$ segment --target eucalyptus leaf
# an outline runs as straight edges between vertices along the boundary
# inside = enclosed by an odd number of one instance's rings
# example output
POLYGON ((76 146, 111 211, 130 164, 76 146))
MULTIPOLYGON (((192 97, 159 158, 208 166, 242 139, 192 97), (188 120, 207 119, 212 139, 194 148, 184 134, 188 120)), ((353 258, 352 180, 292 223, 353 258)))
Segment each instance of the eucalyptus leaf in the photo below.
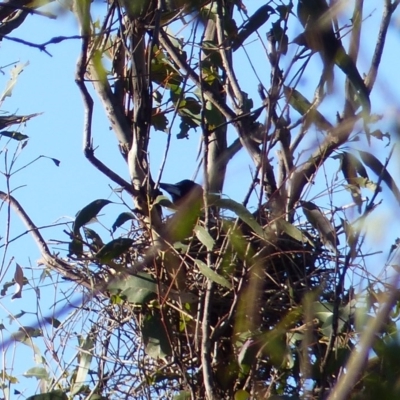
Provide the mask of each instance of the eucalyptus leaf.
POLYGON ((89 222, 96 217, 103 207, 113 202, 105 199, 99 199, 90 203, 77 213, 73 226, 73 230, 75 234, 78 232, 81 227, 89 222))
POLYGON ((233 288, 232 287, 231 283, 225 278, 220 275, 207 266, 203 261, 196 259, 194 260, 198 267, 201 273, 208 279, 220 285, 229 289, 233 288))

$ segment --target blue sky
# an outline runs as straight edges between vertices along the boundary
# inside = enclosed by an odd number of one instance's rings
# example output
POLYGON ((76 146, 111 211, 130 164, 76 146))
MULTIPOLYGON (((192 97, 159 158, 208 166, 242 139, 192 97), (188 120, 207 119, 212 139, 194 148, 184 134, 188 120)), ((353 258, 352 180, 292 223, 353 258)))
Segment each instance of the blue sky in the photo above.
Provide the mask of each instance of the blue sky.
MULTIPOLYGON (((37 225, 41 226, 71 220, 79 209, 97 198, 108 198, 117 202, 108 186, 110 182, 86 161, 82 151, 83 106, 80 94, 74 82, 74 74, 80 46, 79 40, 68 40, 56 45, 47 46, 53 58, 36 49, 3 39, 1 43, 2 66, 15 62, 29 64, 20 76, 11 98, 6 98, 1 110, 18 114, 44 112, 19 130, 30 137, 29 142, 18 157, 15 169, 22 167, 41 154, 61 161, 59 168, 49 159, 42 158, 11 178, 11 188, 20 188, 13 193, 37 225)), ((400 109, 400 80, 397 75, 400 65, 397 51, 391 50, 384 53, 382 65, 372 97, 373 112, 386 114, 385 120, 377 126, 391 131, 396 114, 400 109)), ((37 43, 42 43, 54 36, 68 36, 77 34, 77 26, 71 13, 67 12, 56 20, 51 20, 35 15, 28 17, 25 23, 10 35, 37 43)), ((191 132, 189 140, 177 140, 173 134, 171 154, 166 166, 163 181, 173 182, 192 177, 197 165, 195 160, 199 144, 199 132, 191 132)), ((127 180, 128 171, 117 147, 115 139, 98 101, 95 107, 93 133, 98 157, 127 180)), ((229 168, 225 194, 240 202, 249 186, 252 162, 243 150, 229 168)), ((6 266, 12 256, 24 269, 28 280, 38 276, 36 261, 39 257, 39 253, 31 238, 26 235, 11 244, 5 257, 6 266)), ((370 246, 374 248, 378 239, 390 246, 388 236, 394 239, 398 233, 397 228, 389 223, 395 218, 398 222, 400 217, 399 208, 391 195, 385 197, 384 208, 391 218, 375 220, 375 225, 384 228, 370 240, 370 246)), ((9 325, 6 313, 17 313, 22 309, 33 312, 37 294, 31 289, 25 289, 22 300, 11 302, 8 294, 2 301, 0 316, 9 332, 17 330, 18 324, 9 325)), ((258 82, 251 71, 243 53, 238 51, 236 55, 239 65, 238 78, 244 90, 252 95, 256 106, 261 105, 256 92, 258 82)), ((269 68, 265 53, 257 42, 246 46, 258 73, 268 88, 269 68)), ((150 152, 153 176, 157 176, 166 139, 165 133, 153 131, 150 152)), ((381 11, 367 4, 372 15, 364 24, 363 36, 367 43, 374 44, 381 11)), ((316 82, 302 81, 298 88, 311 99, 321 71, 320 59, 314 55, 312 63, 316 82)), ((363 45, 359 65, 361 73, 366 71, 374 47, 363 45)), ((105 209, 108 216, 101 219, 109 226, 122 210, 119 205, 110 205, 105 209)), ((4 148, 8 148, 8 156, 10 160, 16 145, 2 137, 0 147, 3 151, 0 163, 0 170, 4 172, 4 148)), ((46 239, 69 239, 61 232, 66 227, 48 229, 42 232, 46 239)), ((387 43, 388 49, 399 49, 399 28, 393 27, 387 43)), ((26 230, 13 212, 11 218, 11 238, 26 230)), ((324 101, 321 110, 336 110, 330 113, 332 123, 338 106, 336 97, 324 101)), ((374 141, 373 153, 382 160, 387 151, 382 143, 374 141)), ((31 360, 29 367, 34 365, 31 353, 17 348, 16 365, 25 355, 31 360)), ((6 67, 0 77, 0 88, 4 87, 9 78, 10 67, 6 67)), ((398 175, 399 164, 393 160, 388 168, 396 179, 398 175)), ((3 206, 0 215, 3 229, 0 233, 4 237, 6 210, 3 206)), ((3 283, 12 279, 15 263, 3 278, 3 283)), ((282 66, 289 62, 291 54, 296 51, 296 46, 290 46, 289 55, 283 59, 282 66)), ((336 83, 339 87, 344 78, 338 69, 335 74, 336 83)), ((253 12, 259 3, 249 1, 249 15, 253 12)), ((45 313, 49 312, 55 298, 50 297, 45 313)), ((350 203, 352 198, 343 195, 343 204, 350 203)), ((365 144, 356 142, 353 148, 364 148, 365 144)), ((25 326, 36 319, 32 317, 24 320, 25 326)), ((0 188, 5 192, 5 180, 3 176, 0 188)), ((268 24, 259 31, 264 34, 270 25, 268 24)), ((230 130, 230 139, 235 139, 234 133, 230 130)), ((298 117, 294 111, 291 115, 293 120, 298 117)), ((316 141, 310 137, 310 147, 316 141)), ((328 206, 328 201, 322 201, 322 206, 328 206)), ((337 163, 332 163, 332 168, 337 168, 337 163)), ((22 371, 28 366, 25 362, 22 371)), ((0 251, 3 257, 4 247, 0 251)))

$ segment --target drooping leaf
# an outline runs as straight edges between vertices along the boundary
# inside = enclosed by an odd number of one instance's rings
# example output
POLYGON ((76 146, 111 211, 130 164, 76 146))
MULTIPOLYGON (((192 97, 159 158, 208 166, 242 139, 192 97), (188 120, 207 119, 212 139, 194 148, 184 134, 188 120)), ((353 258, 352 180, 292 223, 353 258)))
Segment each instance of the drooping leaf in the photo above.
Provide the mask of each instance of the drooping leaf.
POLYGON ((114 223, 113 222, 112 228, 112 232, 115 232, 115 230, 126 222, 126 221, 134 219, 135 217, 132 213, 128 212, 124 212, 119 215, 114 223))
POLYGON ((12 125, 21 124, 25 123, 26 121, 30 120, 30 119, 42 114, 43 113, 33 113, 35 114, 23 115, 4 115, 0 116, 0 130, 12 125))
POLYGON ((90 221, 97 216, 97 215, 105 205, 112 203, 111 201, 103 199, 99 199, 90 203, 77 213, 73 226, 73 230, 75 234, 78 233, 79 229, 84 225, 90 221))
POLYGON ((161 319, 159 315, 157 314, 152 315, 148 314, 145 318, 142 325, 141 330, 142 335, 145 346, 145 350, 146 354, 155 359, 163 358, 171 354, 171 348, 169 338, 169 336, 165 330, 165 323, 161 319))
POLYGON ((386 168, 373 154, 359 150, 359 153, 363 162, 378 176, 382 177, 382 179, 386 184, 392 192, 399 204, 400 204, 400 192, 394 180, 386 168))
POLYGON ((200 225, 196 225, 194 229, 196 236, 203 245, 206 246, 207 250, 210 251, 213 249, 215 242, 208 231, 203 227, 200 225))
POLYGON ((231 289, 232 285, 231 284, 228 280, 217 273, 207 266, 203 261, 196 259, 194 260, 198 267, 201 273, 208 279, 220 285, 229 289, 231 289))
POLYGON ((102 247, 95 255, 102 263, 106 263, 111 261, 114 259, 119 257, 128 251, 133 244, 134 240, 127 238, 118 238, 113 240, 102 247))
POLYGON ((86 338, 79 337, 79 346, 81 351, 79 351, 79 364, 78 368, 71 390, 71 394, 72 396, 76 394, 80 391, 82 387, 85 383, 89 370, 92 359, 93 358, 92 353, 94 351, 95 341, 93 335, 89 334, 86 338))
POLYGON ((104 244, 100 236, 93 230, 89 228, 85 227, 84 228, 83 227, 84 233, 87 239, 92 241, 92 244, 97 251, 101 249, 104 245, 104 244))
POLYGON ((265 233, 262 227, 258 223, 252 214, 241 204, 233 200, 229 199, 217 199, 214 204, 218 207, 229 210, 233 212, 245 223, 253 230, 255 234, 262 238, 265 238, 265 233))
POLYGON ((308 124, 315 123, 318 129, 323 130, 328 130, 332 128, 332 126, 319 111, 315 109, 314 105, 305 97, 298 91, 296 89, 284 86, 284 94, 288 102, 297 112, 303 116, 307 114, 306 120, 308 124))
POLYGON ((310 245, 314 246, 314 244, 307 236, 303 234, 303 232, 292 224, 281 218, 281 219, 277 220, 276 222, 279 229, 294 239, 300 242, 303 242, 308 241, 310 245))

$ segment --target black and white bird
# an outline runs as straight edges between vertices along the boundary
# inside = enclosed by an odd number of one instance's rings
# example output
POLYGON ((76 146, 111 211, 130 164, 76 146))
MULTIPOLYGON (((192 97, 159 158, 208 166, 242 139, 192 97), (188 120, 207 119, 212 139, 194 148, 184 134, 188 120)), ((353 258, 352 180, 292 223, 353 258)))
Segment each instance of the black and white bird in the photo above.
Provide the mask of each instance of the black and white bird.
POLYGON ((159 184, 160 188, 166 191, 171 197, 173 203, 178 204, 191 197, 194 199, 202 198, 203 192, 202 187, 196 183, 191 180, 186 179, 181 181, 174 184, 164 183, 159 184))

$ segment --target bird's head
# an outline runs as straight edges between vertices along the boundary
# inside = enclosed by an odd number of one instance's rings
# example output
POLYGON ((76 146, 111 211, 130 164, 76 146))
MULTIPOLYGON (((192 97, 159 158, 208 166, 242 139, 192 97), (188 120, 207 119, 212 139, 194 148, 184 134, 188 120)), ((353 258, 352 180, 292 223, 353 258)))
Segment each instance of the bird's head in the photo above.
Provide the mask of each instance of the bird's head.
POLYGON ((181 181, 174 184, 164 183, 160 183, 160 188, 166 191, 171 197, 174 204, 178 204, 189 197, 197 198, 202 196, 202 187, 196 183, 191 180, 186 179, 181 181))

